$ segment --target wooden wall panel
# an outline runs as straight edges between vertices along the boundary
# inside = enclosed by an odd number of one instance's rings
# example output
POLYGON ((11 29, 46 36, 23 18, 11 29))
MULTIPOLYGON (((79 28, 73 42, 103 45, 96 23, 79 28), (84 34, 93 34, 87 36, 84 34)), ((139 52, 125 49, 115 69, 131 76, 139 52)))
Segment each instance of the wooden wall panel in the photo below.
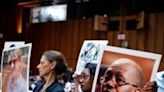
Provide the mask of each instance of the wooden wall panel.
MULTIPOLYGON (((164 55, 163 48, 164 50, 164 44, 163 46, 164 42, 164 39, 163 41, 164 37, 164 16, 163 18, 164 14, 157 14, 156 18, 157 16, 157 19, 158 23, 157 21, 157 27, 156 32, 157 30, 157 34, 156 38, 157 36, 156 41, 155 45, 156 43, 155 47, 156 46, 155 50, 156 52, 164 55)), ((160 70, 164 70, 164 58, 163 56, 162 61, 160 66, 160 70)))
POLYGON ((157 14, 157 22, 158 20, 157 26, 157 30, 156 28, 157 33, 156 44, 156 52, 162 54, 162 50, 164 46, 163 47, 164 39, 163 41, 164 33, 164 27, 163 22, 164 24, 164 17, 163 19, 164 14, 157 14))
POLYGON ((73 39, 72 37, 73 41, 73 47, 70 47, 73 49, 71 50, 73 53, 73 57, 75 60, 76 62, 77 60, 77 59, 79 52, 78 44, 77 44, 79 40, 78 39, 78 35, 79 31, 78 33, 79 27, 80 26, 74 26, 74 25, 78 25, 79 21, 78 23, 78 20, 74 20, 71 22, 73 22, 72 26, 73 26, 73 30, 72 28, 73 34, 72 32, 73 36, 73 39))
MULTIPOLYGON (((53 25, 55 30, 51 30, 56 33, 55 34, 55 35, 49 38, 49 39, 45 39, 48 40, 52 38, 54 37, 55 39, 54 43, 55 41, 56 45, 54 48, 54 49, 59 50, 60 50, 61 46, 61 38, 63 35, 62 36, 60 35, 65 33, 60 31, 63 31, 61 29, 61 25, 58 23, 54 23, 57 25, 54 26, 53 24, 52 27, 53 25)), ((48 29, 48 28, 47 27, 47 29, 48 29)), ((66 44, 66 46, 67 46, 67 45, 66 44)), ((47 47, 47 49, 48 49, 48 48, 47 47)))
MULTIPOLYGON (((30 66, 34 68, 33 70, 35 75, 37 73, 36 68, 35 70, 37 64, 39 63, 39 60, 43 51, 49 49, 55 49, 61 51, 66 57, 68 64, 71 68, 75 69, 75 68, 82 44, 84 40, 89 39, 106 39, 109 41, 109 45, 116 46, 120 46, 122 42, 117 39, 117 35, 119 34, 119 31, 108 31, 104 32, 100 31, 94 31, 93 28, 93 22, 94 22, 92 18, 88 18, 90 19, 71 19, 65 22, 54 23, 30 24, 30 25, 27 31, 28 31, 24 37, 26 37, 27 42, 31 42, 33 43, 32 54, 31 62, 33 62, 30 66)), ((127 48, 134 49, 144 51, 154 52, 157 53, 164 54, 164 20, 163 16, 164 14, 150 14, 147 18, 148 25, 147 23, 148 28, 141 30, 125 31, 126 39, 128 41, 129 47, 127 48)), ((164 59, 162 58, 161 64, 159 70, 164 70, 164 59)))
POLYGON ((137 36, 137 32, 135 31, 129 31, 129 36, 128 40, 130 40, 128 42, 130 49, 136 49, 137 45, 137 41, 138 37, 137 36))
POLYGON ((114 46, 120 46, 120 42, 117 38, 117 37, 120 32, 118 31, 114 31, 114 46))
POLYGON ((114 43, 114 32, 110 31, 108 32, 107 33, 107 37, 108 43, 109 45, 113 45, 114 43))
POLYGON ((146 48, 148 48, 145 50, 152 52, 154 52, 155 47, 155 43, 154 45, 156 38, 155 40, 156 36, 156 32, 155 28, 156 24, 155 25, 156 21, 155 16, 156 18, 155 14, 150 14, 152 15, 149 15, 148 19, 147 17, 148 21, 148 31, 147 29, 148 33, 147 44, 146 48))
POLYGON ((145 38, 146 34, 145 36, 145 30, 141 30, 137 32, 138 38, 137 42, 138 40, 137 44, 137 46, 138 44, 137 49, 140 50, 144 51, 145 49, 145 38))
POLYGON ((66 57, 71 57, 72 52, 69 52, 71 48, 72 42, 73 41, 72 38, 72 33, 71 28, 72 30, 71 22, 67 21, 69 22, 66 22, 64 26, 63 22, 60 27, 60 35, 59 33, 58 37, 60 40, 60 48, 61 52, 64 52, 66 57))
POLYGON ((87 19, 86 22, 86 30, 85 37, 89 39, 93 39, 94 32, 93 34, 94 31, 90 31, 93 30, 93 19, 87 19))

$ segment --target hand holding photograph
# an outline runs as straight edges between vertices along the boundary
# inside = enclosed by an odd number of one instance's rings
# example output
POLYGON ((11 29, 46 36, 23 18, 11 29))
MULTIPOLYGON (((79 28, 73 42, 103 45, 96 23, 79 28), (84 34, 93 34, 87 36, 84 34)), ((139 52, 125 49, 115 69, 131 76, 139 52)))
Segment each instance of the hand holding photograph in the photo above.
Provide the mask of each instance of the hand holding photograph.
POLYGON ((77 90, 72 92, 91 92, 92 88, 97 85, 94 84, 93 86, 93 81, 94 81, 96 77, 95 73, 97 69, 97 65, 99 61, 100 62, 102 56, 103 50, 103 48, 106 44, 107 46, 108 41, 104 40, 85 40, 83 44, 79 55, 77 64, 76 69, 73 75, 74 79, 74 81, 77 87, 76 88, 77 90))

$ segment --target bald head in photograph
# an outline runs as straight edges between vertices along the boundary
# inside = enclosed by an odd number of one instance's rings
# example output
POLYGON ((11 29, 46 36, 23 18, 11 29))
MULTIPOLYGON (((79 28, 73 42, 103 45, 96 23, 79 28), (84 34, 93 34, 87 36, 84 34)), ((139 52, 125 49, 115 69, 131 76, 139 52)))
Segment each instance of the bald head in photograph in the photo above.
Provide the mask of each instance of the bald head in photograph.
POLYGON ((108 68, 105 73, 104 76, 104 82, 102 86, 103 86, 102 89, 103 92, 141 92, 141 88, 143 84, 143 72, 141 67, 133 60, 126 58, 121 58, 116 60, 108 67, 108 68))

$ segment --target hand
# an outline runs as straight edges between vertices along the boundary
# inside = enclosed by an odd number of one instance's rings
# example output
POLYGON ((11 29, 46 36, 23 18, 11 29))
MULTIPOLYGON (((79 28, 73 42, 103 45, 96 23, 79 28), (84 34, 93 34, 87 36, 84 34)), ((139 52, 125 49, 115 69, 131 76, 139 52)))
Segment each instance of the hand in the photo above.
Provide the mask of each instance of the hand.
POLYGON ((71 92, 78 92, 78 87, 76 86, 79 86, 74 83, 71 83, 71 92))
POLYGON ((78 77, 78 74, 75 73, 71 76, 74 78, 78 77))
POLYGON ((156 82, 154 81, 150 82, 149 82, 144 85, 143 91, 146 92, 157 92, 157 87, 158 89, 156 82))
POLYGON ((74 73, 72 76, 74 80, 74 83, 78 85, 79 83, 79 75, 78 75, 74 73))
POLYGON ((72 75, 72 76, 74 80, 73 84, 72 82, 71 85, 71 92, 80 92, 78 91, 79 81, 79 75, 75 73, 72 75))

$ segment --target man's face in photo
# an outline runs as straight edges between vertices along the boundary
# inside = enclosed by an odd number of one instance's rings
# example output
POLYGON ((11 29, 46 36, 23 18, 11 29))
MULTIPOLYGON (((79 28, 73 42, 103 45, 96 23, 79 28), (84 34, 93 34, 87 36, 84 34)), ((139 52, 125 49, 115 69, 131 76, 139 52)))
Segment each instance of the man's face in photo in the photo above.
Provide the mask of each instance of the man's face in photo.
POLYGON ((101 88, 102 92, 140 92, 142 91, 141 87, 142 89, 143 81, 143 72, 141 67, 133 60, 126 58, 121 58, 114 61, 114 62, 109 65, 107 70, 105 72, 102 78, 101 88))
POLYGON ((137 87, 138 87, 137 85, 133 84, 133 81, 129 81, 127 80, 131 80, 130 77, 130 72, 126 71, 127 70, 123 68, 113 67, 109 67, 105 73, 103 79, 104 77, 103 82, 103 86, 102 91, 105 92, 133 92, 133 90, 137 87))

